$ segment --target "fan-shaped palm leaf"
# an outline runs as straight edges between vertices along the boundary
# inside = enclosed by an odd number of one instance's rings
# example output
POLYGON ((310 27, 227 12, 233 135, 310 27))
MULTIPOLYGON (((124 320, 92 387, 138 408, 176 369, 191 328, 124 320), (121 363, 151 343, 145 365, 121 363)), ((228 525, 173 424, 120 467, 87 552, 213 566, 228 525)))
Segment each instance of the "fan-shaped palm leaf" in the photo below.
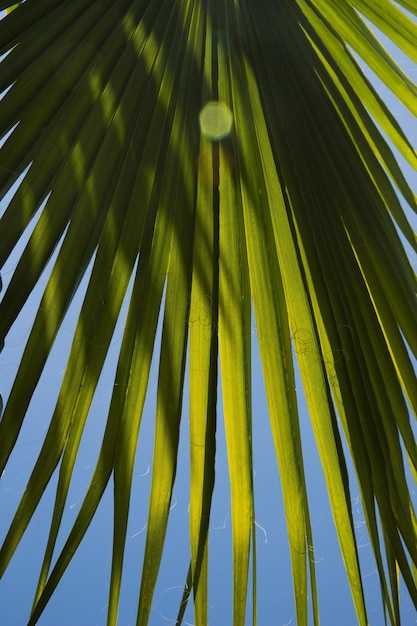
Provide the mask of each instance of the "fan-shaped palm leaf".
POLYGON ((137 623, 147 624, 163 548, 176 469, 187 357, 189 365, 190 421, 190 585, 194 595, 196 624, 207 624, 208 529, 214 478, 217 387, 221 378, 230 477, 234 580, 234 624, 244 624, 251 544, 256 572, 252 462, 251 349, 252 309, 255 315, 271 425, 285 504, 298 624, 307 624, 309 589, 315 622, 319 621, 314 563, 308 558, 312 540, 294 377, 294 353, 298 363, 359 624, 367 623, 340 428, 352 454, 387 613, 392 624, 400 623, 396 572, 400 573, 416 606, 417 592, 413 571, 417 561, 416 522, 406 478, 406 463, 415 471, 417 454, 410 416, 417 408, 417 385, 412 359, 417 356, 416 280, 398 231, 416 251, 416 238, 394 188, 415 212, 417 203, 383 133, 414 169, 417 165, 417 153, 357 63, 360 57, 415 116, 417 112, 417 88, 390 57, 362 19, 370 20, 416 63, 417 27, 406 11, 417 14, 415 1, 370 0, 117 0, 73 1, 27 0, 0 22, 1 64, 1 193, 16 187, 1 220, 0 260, 3 265, 26 231, 30 233, 1 302, 0 333, 3 341, 40 278, 52 254, 56 255, 0 424, 1 469, 12 453, 31 400, 73 296, 92 265, 62 384, 41 451, 0 552, 0 571, 4 573, 55 470, 60 470, 49 537, 30 621, 36 623, 87 530, 110 480, 114 486, 114 533, 108 623, 116 624, 134 463, 160 311, 164 314, 159 360, 152 483, 137 623), (83 431, 126 294, 128 305, 105 432, 93 477, 65 546, 56 554, 56 542, 83 431))

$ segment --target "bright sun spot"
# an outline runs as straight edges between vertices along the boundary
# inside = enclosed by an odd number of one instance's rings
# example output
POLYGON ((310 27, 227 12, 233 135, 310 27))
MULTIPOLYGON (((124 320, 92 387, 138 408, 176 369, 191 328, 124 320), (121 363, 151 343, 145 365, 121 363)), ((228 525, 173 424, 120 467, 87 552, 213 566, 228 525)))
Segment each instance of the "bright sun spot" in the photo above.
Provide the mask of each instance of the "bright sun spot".
POLYGON ((200 126, 202 134, 209 139, 217 141, 222 139, 230 133, 233 121, 233 117, 231 112, 227 105, 223 102, 211 101, 206 104, 199 115, 200 126))

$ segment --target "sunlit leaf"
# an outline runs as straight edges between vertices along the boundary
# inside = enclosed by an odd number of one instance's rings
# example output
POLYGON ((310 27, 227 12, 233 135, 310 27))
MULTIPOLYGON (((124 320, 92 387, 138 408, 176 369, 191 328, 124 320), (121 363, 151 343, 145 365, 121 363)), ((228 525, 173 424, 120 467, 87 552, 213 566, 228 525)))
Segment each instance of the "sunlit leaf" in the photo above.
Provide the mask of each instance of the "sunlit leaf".
POLYGON ((162 561, 179 456, 185 402, 189 400, 190 570, 178 572, 185 585, 179 619, 183 618, 187 601, 193 599, 195 623, 209 624, 210 517, 215 480, 217 421, 224 417, 231 501, 234 625, 257 619, 256 497, 253 462, 252 329, 256 323, 272 438, 283 497, 298 625, 319 624, 319 589, 314 564, 314 519, 310 511, 296 382, 298 371, 324 474, 333 519, 359 625, 369 622, 352 513, 348 464, 353 462, 378 574, 384 610, 391 624, 401 624, 400 587, 404 587, 417 608, 417 526, 409 479, 417 473, 417 451, 412 421, 417 413, 417 280, 407 250, 417 251, 417 237, 408 215, 417 211, 416 197, 401 163, 417 170, 415 138, 406 134, 369 77, 372 72, 415 117, 417 113, 417 86, 379 40, 379 31, 416 64, 417 10, 414 1, 366 0, 180 0, 10 1, 0 1, 1 19, 0 185, 4 208, 1 218, 0 261, 17 258, 0 302, 0 346, 11 340, 20 313, 34 293, 40 297, 0 423, 0 472, 7 468, 74 297, 86 286, 61 384, 38 456, 0 550, 0 573, 4 575, 51 480, 57 475, 55 502, 29 623, 38 622, 85 536, 109 484, 113 487, 113 542, 107 621, 117 625, 131 503, 149 510, 137 602, 137 625, 148 624, 162 561), (114 360, 114 376, 101 447, 80 510, 63 541, 63 519, 83 436, 107 358, 114 360), (146 399, 151 393, 156 399, 152 479, 149 501, 139 498, 132 487, 146 399), (155 385, 150 379, 153 359, 159 368, 155 385), (122 337, 115 347, 114 331, 120 324, 122 337))

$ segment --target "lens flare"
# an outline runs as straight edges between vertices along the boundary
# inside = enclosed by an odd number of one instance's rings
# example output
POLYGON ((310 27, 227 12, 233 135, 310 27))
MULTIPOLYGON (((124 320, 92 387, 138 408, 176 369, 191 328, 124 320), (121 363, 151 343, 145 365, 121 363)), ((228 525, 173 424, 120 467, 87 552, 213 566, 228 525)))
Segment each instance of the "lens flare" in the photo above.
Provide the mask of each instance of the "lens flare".
POLYGON ((214 141, 218 141, 229 135, 231 131, 233 122, 233 117, 231 112, 227 105, 223 102, 211 101, 206 104, 200 113, 199 118, 201 133, 206 137, 214 141))

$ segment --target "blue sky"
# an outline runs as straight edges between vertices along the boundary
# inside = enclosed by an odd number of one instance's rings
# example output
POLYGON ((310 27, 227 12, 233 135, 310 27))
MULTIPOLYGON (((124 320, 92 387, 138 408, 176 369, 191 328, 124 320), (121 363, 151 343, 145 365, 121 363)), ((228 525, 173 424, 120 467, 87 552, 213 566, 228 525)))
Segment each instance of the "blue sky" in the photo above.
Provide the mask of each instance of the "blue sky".
MULTIPOLYGON (((268 421, 260 364, 254 360, 254 457, 256 500, 258 579, 258 623, 262 626, 295 624, 290 567, 284 515, 268 421)), ((39 624, 43 626, 90 626, 105 624, 108 583, 111 557, 112 497, 111 484, 90 530, 39 624)), ((316 562, 322 622, 325 626, 352 626, 356 621, 331 516, 320 465, 305 408, 302 412, 302 425, 315 547, 313 556, 316 562)), ((31 405, 28 418, 11 461, 0 483, 2 514, 0 521, 0 537, 3 533, 21 494, 46 430, 54 399, 53 388, 57 391, 71 337, 69 319, 64 324, 53 356, 36 399, 31 405)), ((187 410, 185 406, 182 430, 180 457, 165 554, 153 606, 150 625, 174 624, 189 559, 188 538, 188 455, 187 410)), ((136 464, 131 515, 126 546, 126 558, 119 624, 125 626, 135 624, 136 601, 145 536, 147 500, 150 484, 154 405, 151 393, 146 408, 136 464)), ((221 407, 219 407, 217 478, 210 534, 211 563, 210 625, 225 626, 231 623, 231 534, 228 480, 221 407)), ((0 604, 3 623, 8 626, 23 626, 30 607, 30 602, 42 557, 53 504, 54 484, 50 485, 11 565, 0 585, 0 604)), ((68 530, 76 515, 93 469, 105 422, 105 412, 112 385, 111 363, 107 363, 85 433, 64 519, 64 529, 68 530)), ((352 509, 356 525, 372 626, 383 625, 377 577, 356 487, 352 486, 352 509)), ((2 356, 1 385, 6 392, 18 362, 18 355, 24 345, 29 321, 24 316, 2 356)), ((404 597, 404 622, 407 626, 417 622, 410 602, 404 597)), ((157 371, 154 363, 150 381, 155 384, 157 371)), ((114 344, 120 342, 120 333, 116 329, 114 344)), ((192 614, 188 611, 186 623, 193 623, 192 614)), ((256 353, 256 337, 254 333, 253 348, 256 353)), ((74 300, 73 309, 80 303, 74 300)))
MULTIPOLYGON (((260 626, 288 626, 295 623, 290 565, 282 500, 271 438, 254 325, 253 341, 254 411, 254 457, 256 502, 258 577, 258 622, 260 626)), ((50 604, 39 622, 40 626, 92 626, 105 624, 111 556, 112 521, 112 492, 110 484, 89 532, 50 604)), ((302 427, 315 547, 312 556, 316 562, 322 623, 326 626, 352 626, 356 619, 329 508, 326 489, 306 410, 301 397, 302 427)), ((10 462, 0 482, 0 540, 4 536, 40 448, 56 398, 70 345, 73 325, 82 300, 83 282, 59 334, 57 342, 10 462)), ((164 558, 154 600, 150 625, 173 625, 189 561, 188 534, 188 458, 187 407, 185 403, 181 437, 179 463, 164 558)), ((134 625, 136 618, 136 606, 146 528, 147 504, 151 474, 154 403, 153 394, 157 377, 157 362, 151 372, 149 398, 145 410, 136 463, 131 511, 126 547, 125 568, 119 622, 120 626, 134 625)), ((225 626, 231 623, 232 580, 230 507, 226 456, 221 406, 219 402, 216 484, 210 532, 210 625, 225 626)), ((52 481, 4 579, 0 583, 0 622, 6 626, 23 626, 28 615, 46 540, 53 504, 55 482, 52 481)), ((113 339, 114 350, 107 361, 95 398, 77 463, 64 520, 64 527, 60 545, 75 518, 92 473, 104 428, 115 365, 114 353, 120 344, 123 329, 119 325, 113 339)), ((383 622, 377 577, 356 486, 353 482, 351 489, 353 514, 356 526, 371 626, 382 626, 383 622)), ((3 398, 7 397, 42 292, 39 288, 32 296, 6 342, 0 365, 0 382, 3 398)), ((389 100, 413 143, 417 146, 417 123, 390 96, 389 100)), ((405 626, 417 625, 417 617, 409 599, 403 594, 403 613, 405 626)), ((2 273, 3 283, 7 285, 19 254, 18 249, 2 273)), ((404 69, 417 79, 417 68, 409 61, 404 61, 404 69)), ((417 191, 417 176, 415 172, 408 176, 412 186, 417 191)), ((194 623, 191 609, 186 616, 185 624, 194 623)), ((417 219, 412 219, 417 230, 417 219)))

